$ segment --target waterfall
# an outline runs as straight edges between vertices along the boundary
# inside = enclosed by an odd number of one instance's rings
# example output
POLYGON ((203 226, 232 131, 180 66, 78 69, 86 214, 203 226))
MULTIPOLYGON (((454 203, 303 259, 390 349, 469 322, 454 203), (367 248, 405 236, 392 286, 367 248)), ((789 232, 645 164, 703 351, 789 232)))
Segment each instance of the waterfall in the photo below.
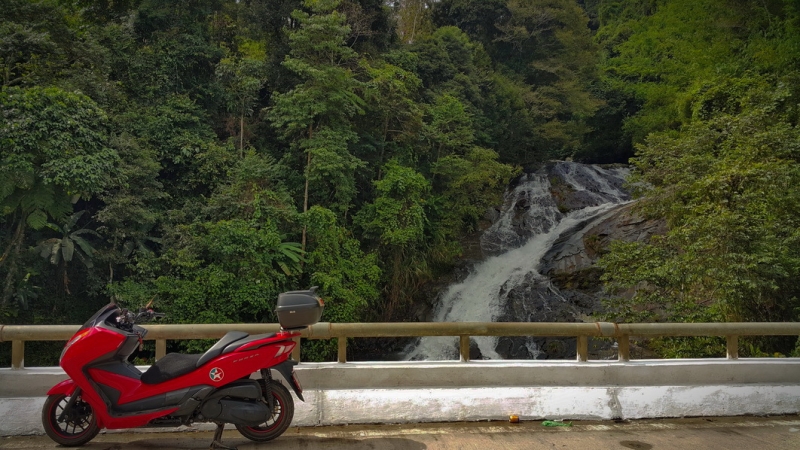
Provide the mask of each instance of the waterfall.
MULTIPOLYGON (((503 313, 508 293, 518 285, 533 281, 541 286, 554 301, 565 301, 547 277, 540 272, 541 261, 556 240, 563 236, 586 228, 586 224, 628 200, 629 196, 622 188, 622 182, 627 173, 627 169, 604 169, 600 167, 567 162, 557 162, 548 171, 525 175, 515 188, 506 193, 502 213, 482 237, 482 248, 499 253, 477 264, 463 281, 450 286, 441 293, 434 311, 433 322, 495 322, 503 313), (552 180, 562 184, 559 189, 568 191, 575 204, 569 211, 554 198, 552 180)), ((406 360, 441 360, 458 358, 457 337, 426 337, 407 350, 406 360)), ((473 338, 484 358, 501 359, 496 350, 498 337, 479 337, 473 338)), ((531 354, 535 355, 538 350, 532 344, 526 344, 531 354)))

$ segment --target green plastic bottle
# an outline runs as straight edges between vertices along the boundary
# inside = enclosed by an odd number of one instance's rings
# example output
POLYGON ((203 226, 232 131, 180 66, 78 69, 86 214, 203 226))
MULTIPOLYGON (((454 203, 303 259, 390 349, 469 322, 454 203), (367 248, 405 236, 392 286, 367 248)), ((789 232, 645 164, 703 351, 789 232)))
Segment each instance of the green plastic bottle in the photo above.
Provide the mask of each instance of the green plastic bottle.
POLYGON ((564 422, 558 421, 546 420, 542 422, 543 427, 544 426, 551 427, 568 427, 572 426, 572 422, 564 422))

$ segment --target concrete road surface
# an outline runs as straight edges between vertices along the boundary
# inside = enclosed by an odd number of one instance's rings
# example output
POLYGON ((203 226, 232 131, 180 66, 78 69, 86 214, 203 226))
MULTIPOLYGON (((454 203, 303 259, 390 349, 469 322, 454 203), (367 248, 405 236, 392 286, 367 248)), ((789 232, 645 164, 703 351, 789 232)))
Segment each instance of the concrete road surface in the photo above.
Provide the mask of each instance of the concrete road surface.
MULTIPOLYGON (((226 431, 223 438, 224 444, 236 446, 241 450, 274 450, 295 449, 332 450, 337 449, 360 450, 375 449, 386 450, 461 449, 489 450, 494 449, 510 450, 563 449, 703 450, 708 449, 731 450, 795 450, 800 449, 800 416, 773 417, 701 418, 618 422, 573 422, 571 427, 544 427, 541 421, 523 421, 517 424, 497 422, 389 425, 367 425, 291 428, 281 437, 271 442, 258 444, 246 440, 234 430, 226 431)), ((141 430, 134 433, 103 432, 82 448, 102 450, 185 449, 208 449, 213 433, 206 431, 163 432, 141 430)), ((0 449, 54 449, 61 448, 44 436, 0 437, 0 449)))

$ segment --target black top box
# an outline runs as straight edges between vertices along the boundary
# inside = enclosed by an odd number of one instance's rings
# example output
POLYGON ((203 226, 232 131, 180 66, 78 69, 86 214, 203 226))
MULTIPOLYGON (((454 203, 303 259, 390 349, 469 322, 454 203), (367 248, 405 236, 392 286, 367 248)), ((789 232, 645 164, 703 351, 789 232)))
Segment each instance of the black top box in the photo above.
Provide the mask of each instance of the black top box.
POLYGON ((283 329, 299 329, 307 327, 316 323, 320 320, 324 307, 324 302, 316 293, 317 285, 307 290, 295 291, 291 291, 279 294, 277 304, 276 312, 280 324, 283 329))

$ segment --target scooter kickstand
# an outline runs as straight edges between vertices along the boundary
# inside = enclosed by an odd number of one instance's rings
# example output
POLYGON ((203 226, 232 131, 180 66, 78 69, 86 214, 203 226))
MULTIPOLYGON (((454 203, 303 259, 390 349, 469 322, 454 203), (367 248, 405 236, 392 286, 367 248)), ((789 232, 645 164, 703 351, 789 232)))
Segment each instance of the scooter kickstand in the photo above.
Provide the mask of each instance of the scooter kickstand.
POLYGON ((237 447, 232 447, 226 446, 222 444, 222 435, 224 428, 224 423, 216 422, 217 426, 212 443, 211 442, 210 450, 222 449, 229 450, 237 450, 237 447))

